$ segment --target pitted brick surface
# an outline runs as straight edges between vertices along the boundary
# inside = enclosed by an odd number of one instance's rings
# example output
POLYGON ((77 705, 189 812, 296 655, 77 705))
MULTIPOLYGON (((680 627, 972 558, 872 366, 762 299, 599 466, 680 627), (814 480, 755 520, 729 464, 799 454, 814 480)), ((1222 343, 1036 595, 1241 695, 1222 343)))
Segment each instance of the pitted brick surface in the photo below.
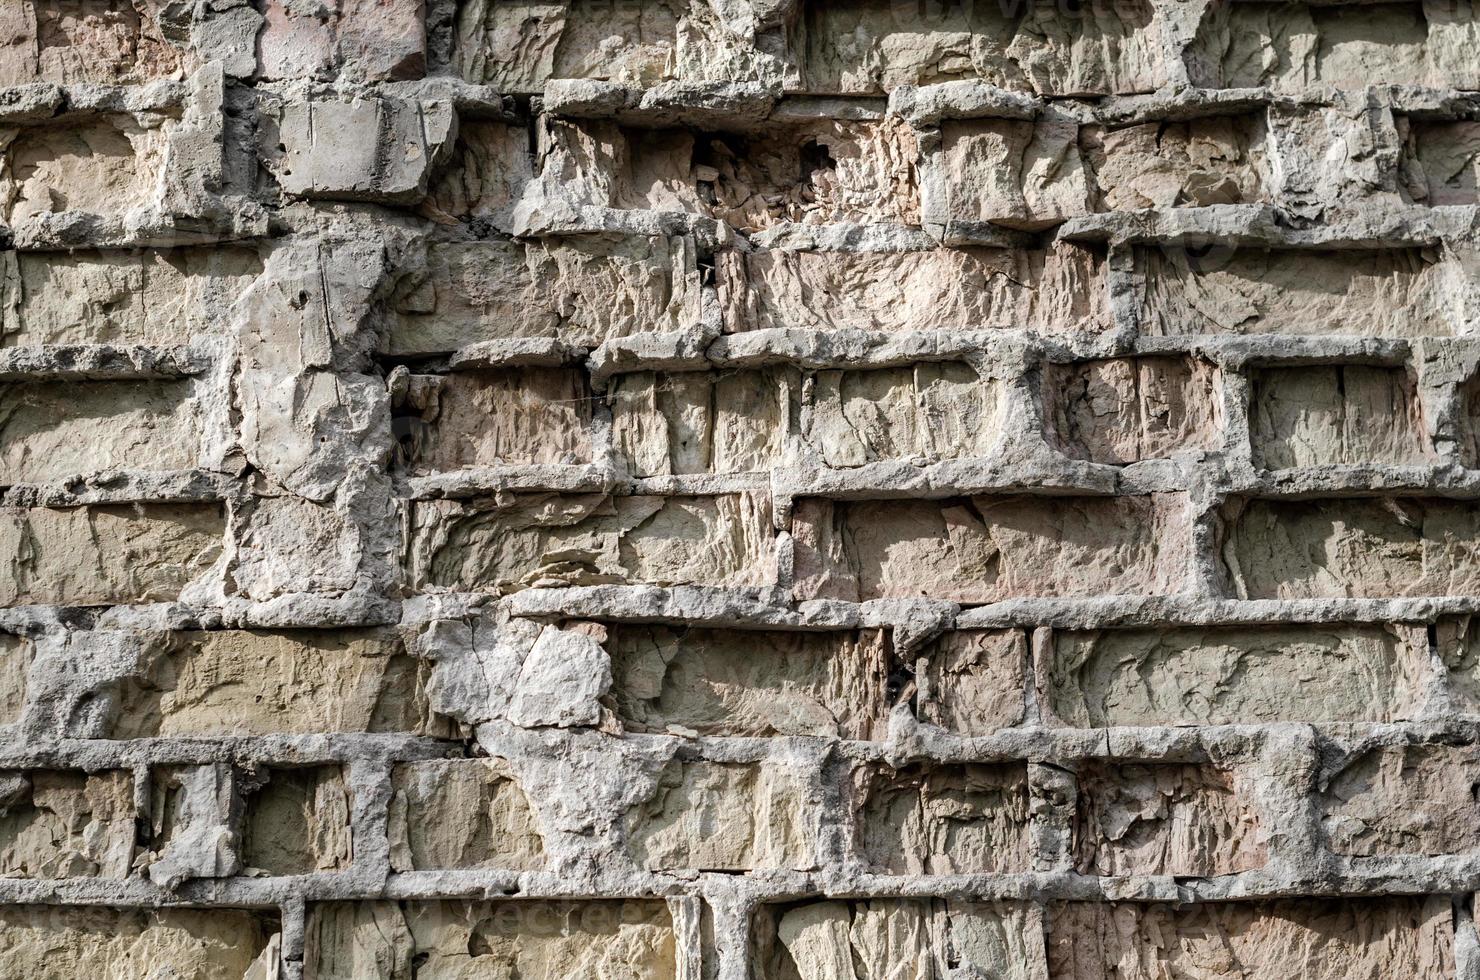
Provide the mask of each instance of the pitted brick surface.
POLYGON ((907 0, 0 0, 0 977, 228 980, 1233 980, 1479 978, 1480 804, 1480 12, 1470 0, 907 0))

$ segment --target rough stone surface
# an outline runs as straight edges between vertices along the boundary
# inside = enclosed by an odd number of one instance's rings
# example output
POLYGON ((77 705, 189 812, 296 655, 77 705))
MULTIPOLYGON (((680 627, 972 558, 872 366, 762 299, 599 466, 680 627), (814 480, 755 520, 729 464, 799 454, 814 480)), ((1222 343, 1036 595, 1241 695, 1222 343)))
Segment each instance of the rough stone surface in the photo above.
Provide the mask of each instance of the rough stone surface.
POLYGON ((0 0, 0 980, 1227 980, 1480 977, 1480 44, 1480 9, 1464 0, 0 0))

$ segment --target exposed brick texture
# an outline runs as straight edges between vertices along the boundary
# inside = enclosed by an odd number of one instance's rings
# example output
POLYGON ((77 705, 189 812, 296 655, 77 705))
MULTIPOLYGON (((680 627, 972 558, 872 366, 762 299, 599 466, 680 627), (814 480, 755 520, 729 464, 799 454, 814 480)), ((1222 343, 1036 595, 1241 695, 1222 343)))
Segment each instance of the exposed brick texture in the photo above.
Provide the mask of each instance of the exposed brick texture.
POLYGON ((1458 0, 0 0, 0 980, 982 980, 1480 980, 1480 243, 1480 8, 1458 0))

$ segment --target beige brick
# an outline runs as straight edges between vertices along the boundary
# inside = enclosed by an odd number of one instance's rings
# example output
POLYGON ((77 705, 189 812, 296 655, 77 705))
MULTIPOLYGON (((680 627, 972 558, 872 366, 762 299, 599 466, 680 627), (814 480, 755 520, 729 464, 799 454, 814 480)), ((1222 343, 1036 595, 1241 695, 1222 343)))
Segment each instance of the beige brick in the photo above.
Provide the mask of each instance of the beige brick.
POLYGON ((265 26, 258 41, 261 74, 266 78, 331 77, 343 67, 355 78, 375 81, 419 78, 425 70, 426 52, 423 5, 415 0, 334 0, 311 11, 286 0, 266 0, 265 26))
POLYGON ((28 673, 34 654, 34 646, 28 638, 0 633, 0 724, 12 724, 20 720, 25 706, 28 687, 28 673))
POLYGON ((860 768, 853 776, 858 795, 856 841, 861 857, 877 872, 904 875, 1031 871, 1029 855, 1029 797, 1026 767, 1020 764, 970 765, 916 765, 897 770, 884 766, 860 768))
POLYGON ((1252 374, 1251 435, 1255 464, 1270 469, 1329 464, 1379 463, 1418 464, 1428 460, 1427 443, 1414 380, 1406 370, 1355 365, 1260 369, 1252 374))
POLYGON ((1480 850, 1480 812, 1475 793, 1480 783, 1480 750, 1470 745, 1414 744, 1373 748, 1351 760, 1325 787, 1320 797, 1322 825, 1331 848, 1336 854, 1359 856, 1413 854, 1436 855, 1470 853, 1480 850))
POLYGON ((124 504, 60 509, 12 507, 0 509, 0 552, 9 556, 10 566, 0 578, 0 604, 106 605, 116 603, 173 601, 187 584, 206 573, 219 556, 225 527, 221 505, 212 504, 124 504))
POLYGON ((0 346, 55 344, 186 344, 199 335, 223 333, 234 301, 261 272, 261 261, 253 250, 237 247, 199 247, 164 250, 114 251, 79 250, 71 253, 10 253, 0 261, 0 346))
POLYGON ((1121 3, 1095 0, 1067 9, 1051 3, 1002 6, 994 3, 949 5, 932 8, 901 7, 884 0, 810 2, 804 10, 803 89, 810 92, 868 95, 898 87, 977 77, 999 87, 1040 92, 1046 95, 1098 95, 1152 91, 1166 78, 1160 63, 1160 33, 1153 22, 1152 5, 1138 0, 1121 3))
POLYGON ((617 376, 609 386, 613 441, 631 476, 642 477, 700 473, 735 473, 767 470, 781 461, 801 381, 795 369, 768 368, 756 370, 715 372, 640 372, 617 376))
POLYGON ((453 373, 445 376, 413 375, 407 390, 395 407, 394 422, 403 461, 412 472, 420 474, 453 471, 464 467, 591 462, 591 399, 584 372, 574 368, 521 368, 453 373))
POLYGON ((352 860, 351 814, 354 796, 339 765, 325 765, 301 768, 274 768, 260 770, 251 776, 242 837, 242 859, 246 867, 276 876, 345 870, 352 860))
POLYGON ((952 732, 970 736, 985 735, 1020 723, 1025 717, 1029 658, 1027 633, 1021 630, 964 630, 945 633, 926 648, 916 660, 915 674, 921 720, 936 724, 952 732))
POLYGON ((813 376, 806 438, 830 466, 857 466, 876 461, 917 456, 932 460, 980 457, 989 454, 999 442, 1004 386, 995 379, 981 377, 969 365, 949 362, 928 362, 905 367, 870 370, 835 370, 818 372, 813 376))
POLYGON ((685 129, 632 128, 604 120, 550 120, 542 131, 541 174, 545 184, 558 182, 563 192, 602 207, 683 212, 708 216, 751 234, 785 223, 894 223, 916 227, 921 222, 916 167, 919 151, 915 130, 901 119, 858 120, 796 117, 743 124, 739 131, 698 133, 685 129))
POLYGON ((1406 133, 1403 155, 1400 187, 1409 199, 1433 206, 1471 205, 1480 204, 1480 123, 1469 121, 1431 121, 1415 119, 1400 119, 1400 133, 1406 133))
POLYGON ((1480 715, 1480 634, 1480 621, 1470 616, 1440 619, 1434 629, 1434 639, 1438 654, 1446 668, 1448 693, 1453 710, 1463 715, 1480 715))
POLYGON ((1049 907, 1047 917, 1051 923, 1048 953, 1050 976, 1067 980, 1151 980, 1190 975, 1211 980, 1296 976, 1313 980, 1380 980, 1391 977, 1445 977, 1454 974, 1452 913, 1448 896, 1395 896, 1383 898, 1325 899, 1301 898, 1270 902, 1203 903, 1184 906, 1113 903, 1066 903, 1049 907))
POLYGON ((0 483, 41 483, 110 470, 182 470, 201 464, 208 425, 202 405, 193 395, 190 382, 84 382, 0 384, 0 483))
POLYGON ((462 8, 456 26, 453 55, 455 68, 469 81, 489 84, 499 91, 516 92, 539 92, 553 73, 554 61, 569 10, 569 4, 522 0, 522 2, 468 5, 462 8))
POLYGON ((194 909, 190 908, 135 909, 56 905, 0 905, 0 962, 6 976, 31 980, 74 980, 82 978, 166 976, 204 980, 239 980, 244 977, 270 976, 268 962, 278 956, 277 919, 268 913, 227 908, 194 909))
POLYGON ((1467 16, 1441 13, 1445 8, 1433 8, 1439 16, 1430 22, 1424 4, 1413 2, 1385 3, 1363 11, 1317 3, 1248 2, 1209 9, 1185 58, 1193 85, 1212 87, 1269 87, 1282 92, 1303 91, 1310 87, 1362 88, 1389 85, 1450 85, 1463 88, 1474 88, 1475 69, 1463 61, 1467 16))
POLYGON ((718 629, 682 629, 663 625, 615 624, 609 627, 608 647, 613 679, 609 700, 626 729, 639 732, 692 731, 702 734, 758 737, 804 735, 867 739, 883 738, 887 719, 886 681, 890 670, 887 643, 882 631, 794 632, 718 629))
POLYGON ((1143 123, 1105 131, 1082 141, 1094 175, 1101 207, 1105 210, 1132 210, 1263 203, 1270 198, 1264 184, 1267 169, 1265 121, 1258 115, 1212 116, 1184 121, 1143 123))
POLYGON ((818 814, 798 768, 783 764, 737 763, 672 760, 661 773, 655 795, 629 809, 625 819, 630 852, 639 866, 649 871, 676 870, 739 871, 788 868, 802 871, 816 866, 818 814))
POLYGON ((1267 861, 1266 833, 1252 799, 1258 785, 1242 771, 1187 764, 1122 764, 1105 761, 1081 763, 1077 771, 1077 817, 1075 823, 1075 867, 1083 874, 1209 876, 1232 874, 1261 868, 1267 861))
MULTIPOLYGON (((459 120, 457 135, 450 157, 433 177, 426 202, 421 207, 423 213, 447 223, 480 219, 498 221, 519 198, 534 175, 534 161, 531 155, 529 130, 523 125, 464 117, 459 120)), ((490 249, 483 249, 483 255, 497 254, 490 249)), ((433 246, 434 252, 450 246, 433 246)))
POLYGON ((880 899, 847 901, 820 901, 761 907, 752 940, 754 980, 789 980, 796 977, 883 980, 891 975, 874 971, 876 967, 913 980, 950 975, 951 970, 1008 980, 1048 980, 1044 956, 1043 915, 1036 905, 1012 902, 972 902, 953 899, 880 899), (854 964, 862 964, 863 973, 854 973, 854 964))
POLYGON ((545 862, 545 849, 540 826, 530 802, 508 765, 493 759, 427 760, 397 765, 392 774, 393 794, 388 812, 392 870, 400 871, 470 868, 541 869, 545 862))
POLYGON ((1448 336, 1454 332, 1443 287, 1443 273, 1433 254, 1419 249, 1396 248, 1338 251, 1259 249, 1217 245, 1135 249, 1135 270, 1145 283, 1139 306, 1143 330, 1150 336, 1172 336, 1192 334, 1258 334, 1345 335, 1397 337, 1448 336))
POLYGON ((34 216, 60 212, 82 212, 120 220, 130 209, 154 200, 169 151, 169 123, 146 127, 127 115, 85 117, 81 122, 11 131, 0 167, 0 199, 4 221, 14 225, 34 216))
POLYGON ((954 222, 989 222, 1013 227, 1040 228, 1093 211, 1093 179, 1082 157, 1079 125, 1071 119, 1051 119, 1036 121, 984 119, 944 122, 941 131, 945 217, 954 222))
POLYGON ((372 630, 294 630, 278 632, 225 630, 157 634, 148 645, 142 673, 124 680, 108 734, 114 738, 380 732, 446 733, 446 722, 428 709, 426 686, 431 665, 410 656, 395 636, 372 630))
POLYGON ((1158 496, 1105 498, 1033 496, 987 497, 935 500, 797 501, 792 531, 796 541, 797 593, 803 597, 859 600, 917 596, 980 604, 1015 597, 1169 593, 1182 590, 1190 533, 1179 494, 1158 496))
POLYGON ((1047 702, 1062 722, 1080 727, 1301 722, 1386 722, 1414 717, 1423 700, 1428 651, 1413 647, 1399 630, 1379 626, 1334 624, 1255 627, 1193 627, 1060 632, 1055 635, 1052 661, 1047 671, 1047 702))
POLYGON ((626 899, 599 901, 399 902, 384 901, 311 903, 304 938, 305 977, 315 980, 354 980, 383 975, 387 965, 415 965, 416 972, 424 978, 487 977, 600 977, 615 980, 671 980, 678 975, 673 923, 665 901, 626 899))
POLYGON ((1472 376, 1459 386, 1462 411, 1457 449, 1460 463, 1469 468, 1480 467, 1480 376, 1472 376))
POLYGON ((199 59, 182 49, 177 38, 168 36, 160 15, 168 5, 162 0, 51 0, 47 2, 17 2, 0 11, 0 86, 24 85, 33 82, 119 84, 141 82, 176 76, 194 70, 199 59))
POLYGON ((0 875, 11 878, 53 879, 91 877, 122 879, 129 875, 134 854, 135 812, 132 775, 127 771, 111 770, 92 773, 77 771, 32 770, 0 772, 0 875))
POLYGON ((609 338, 650 331, 678 330, 699 322, 699 279, 693 245, 681 238, 643 238, 611 239, 575 236, 522 243, 494 241, 431 245, 424 270, 403 276, 392 295, 388 352, 398 354, 440 353, 481 341, 509 337, 548 337, 592 347, 609 338))
POLYGON ((518 495, 503 503, 491 501, 465 505, 416 504, 412 558, 413 577, 428 586, 506 592, 535 586, 617 584, 760 586, 775 583, 775 563, 769 498, 766 494, 751 492, 707 497, 518 495))
POLYGON ((1382 597, 1480 595, 1480 506, 1468 501, 1430 498, 1361 498, 1301 500, 1253 500, 1227 509, 1222 556, 1224 571, 1235 595, 1251 598, 1382 597))
POLYGON ((1103 463, 1124 464, 1171 456, 1179 452, 1220 449, 1223 441, 1220 371, 1202 359, 1177 357, 1146 357, 1044 365, 1042 379, 1045 423, 1050 444, 1071 457, 1103 463))
POLYGON ((1100 330, 1109 319, 1102 257, 1086 247, 1065 244, 1044 252, 971 247, 895 252, 761 250, 746 254, 724 252, 717 256, 718 287, 728 331, 781 328, 820 330, 862 329, 889 332, 996 328, 1032 328, 1043 331, 1100 330))

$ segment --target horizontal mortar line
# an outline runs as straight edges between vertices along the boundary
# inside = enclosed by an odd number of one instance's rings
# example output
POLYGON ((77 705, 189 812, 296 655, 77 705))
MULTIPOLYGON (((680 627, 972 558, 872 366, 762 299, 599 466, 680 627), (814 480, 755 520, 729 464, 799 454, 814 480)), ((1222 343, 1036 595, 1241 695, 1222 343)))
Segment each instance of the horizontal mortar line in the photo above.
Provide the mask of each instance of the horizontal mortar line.
POLYGON ((504 605, 514 617, 536 619, 579 618, 631 624, 670 623, 757 630, 825 632, 875 628, 918 629, 921 617, 941 623, 940 630, 1044 627, 1071 630, 1165 626, 1260 626, 1362 623, 1425 624, 1442 617, 1480 613, 1480 597, 1237 599, 1190 594, 1105 596, 1080 598, 1013 598, 982 604, 943 599, 805 600, 796 603, 767 600, 778 592, 773 586, 741 590, 699 586, 666 587, 636 584, 523 589, 506 595, 493 592, 428 592, 403 600, 386 600, 403 611, 399 620, 375 616, 329 621, 258 621, 232 603, 205 606, 166 602, 75 606, 38 604, 0 607, 0 630, 24 634, 60 628, 68 632, 207 631, 258 629, 289 631, 327 629, 409 629, 444 620, 470 618, 491 603, 504 605))
POLYGON ((0 903, 137 907, 203 907, 229 905, 267 909, 293 899, 312 902, 397 900, 586 901, 716 896, 731 899, 737 894, 762 904, 821 898, 953 898, 991 901, 1191 904, 1264 901, 1300 897, 1358 898, 1415 894, 1468 894, 1480 887, 1480 867, 1474 857, 1428 859, 1426 868, 1413 861, 1401 861, 1402 867, 1355 874, 1338 871, 1312 879, 1257 870, 1216 877, 1151 875, 1094 877, 1073 872, 999 872, 944 875, 882 875, 858 869, 822 868, 813 871, 691 872, 658 873, 616 869, 607 874, 614 882, 608 887, 562 883, 557 873, 484 870, 450 870, 391 873, 383 879, 359 880, 351 873, 317 872, 306 875, 196 879, 172 893, 141 879, 0 879, 0 903))
POLYGON ((0 766, 18 769, 56 767, 95 768, 146 765, 197 765, 218 763, 293 762, 415 761, 447 758, 449 748, 462 748, 461 741, 404 733, 322 733, 213 736, 178 735, 132 739, 73 738, 47 732, 13 727, 0 736, 0 766))
MULTIPOLYGON (((972 605, 937 599, 814 600, 782 605, 770 604, 754 592, 695 586, 671 588, 645 585, 610 585, 604 586, 528 589, 509 594, 501 600, 514 616, 535 618, 574 617, 640 623, 668 620, 693 625, 810 630, 840 630, 913 623, 922 615, 936 620, 944 613, 957 629, 1044 626, 1068 629, 1173 625, 1260 625, 1268 623, 1427 622, 1441 616, 1480 612, 1480 597, 1387 598, 1239 599, 1191 595, 1120 595, 1082 598, 1019 598, 972 605)), ((466 593, 467 597, 497 598, 492 593, 466 593)))
POLYGON ((1007 453, 936 461, 907 457, 839 468, 802 464, 730 474, 689 474, 655 477, 624 477, 598 464, 545 464, 478 467, 429 475, 400 478, 404 501, 463 500, 500 491, 528 492, 605 493, 617 496, 710 496, 773 490, 788 496, 849 500, 911 499, 930 500, 979 495, 1132 497, 1204 489, 1209 495, 1298 499, 1408 495, 1480 500, 1480 469, 1462 466, 1457 459, 1426 464, 1321 464, 1289 469, 1228 472, 1238 457, 1217 451, 1200 450, 1129 464, 1094 463, 1065 456, 1047 456, 1026 463, 1007 453))
MULTIPOLYGON (((989 734, 966 737, 920 721, 905 737, 875 741, 808 735, 761 736, 624 732, 621 741, 656 748, 676 746, 685 757, 756 764, 793 762, 788 753, 800 751, 820 759, 826 754, 854 765, 882 763, 898 767, 916 764, 1022 763, 1096 761, 1214 763, 1213 750, 1221 761, 1238 754, 1244 764, 1257 764, 1269 746, 1302 743, 1311 735, 1334 741, 1377 744, 1457 741, 1464 744, 1480 743, 1480 715, 1454 715, 1399 721, 1295 721, 1234 724, 1200 724, 1171 722, 1133 726, 1080 727, 1025 724, 1000 728, 989 734)), ((506 740, 511 750, 519 747, 523 732, 513 727, 501 732, 482 729, 479 744, 495 754, 506 740)))

